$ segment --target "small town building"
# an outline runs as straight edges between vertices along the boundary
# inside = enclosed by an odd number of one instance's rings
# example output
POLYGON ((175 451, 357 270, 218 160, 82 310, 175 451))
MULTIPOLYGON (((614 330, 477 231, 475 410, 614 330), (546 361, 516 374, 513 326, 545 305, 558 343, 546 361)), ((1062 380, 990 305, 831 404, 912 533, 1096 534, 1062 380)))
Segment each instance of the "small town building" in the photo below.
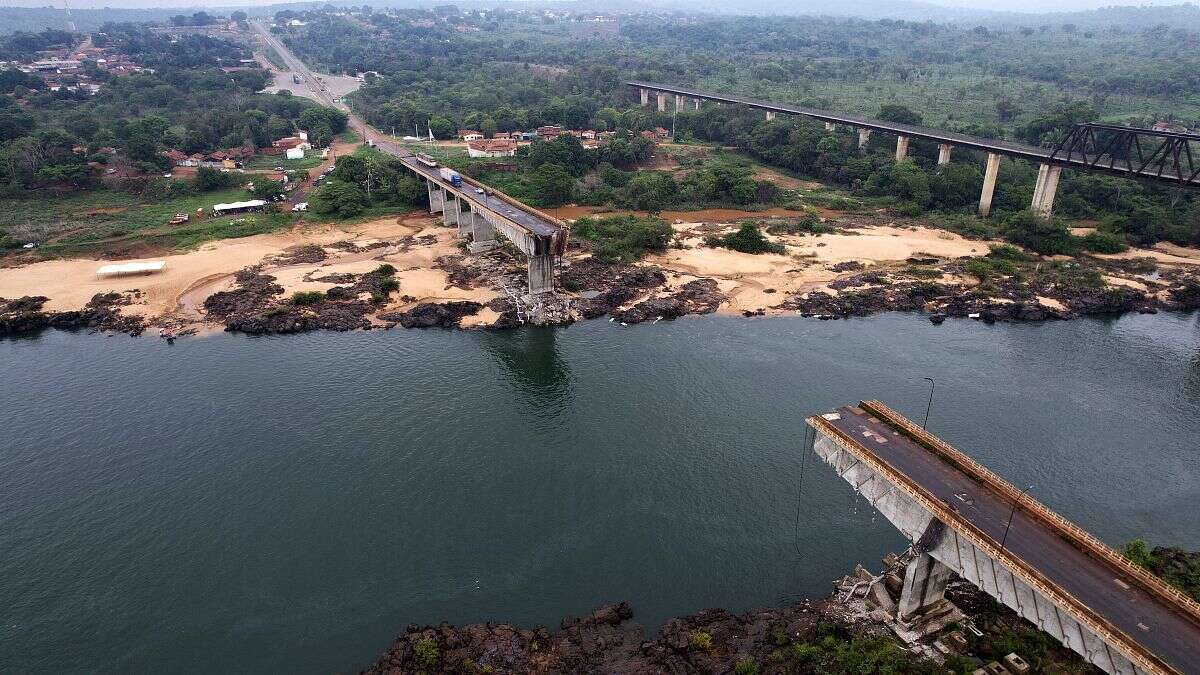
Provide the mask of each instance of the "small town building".
POLYGON ((509 139, 487 139, 467 142, 468 151, 469 157, 510 157, 516 155, 517 143, 509 139))
POLYGON ((480 132, 475 130, 459 129, 457 134, 460 139, 467 142, 483 140, 485 136, 480 132))
POLYGON ((304 149, 297 147, 293 148, 286 149, 286 159, 292 160, 303 159, 305 155, 304 149))

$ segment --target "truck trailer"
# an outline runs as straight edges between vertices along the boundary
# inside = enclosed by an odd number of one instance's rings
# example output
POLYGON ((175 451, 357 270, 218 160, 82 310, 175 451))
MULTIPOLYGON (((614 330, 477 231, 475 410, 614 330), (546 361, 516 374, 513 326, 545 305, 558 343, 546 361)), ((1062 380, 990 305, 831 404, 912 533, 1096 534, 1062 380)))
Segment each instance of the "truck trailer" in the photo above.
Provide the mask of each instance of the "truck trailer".
POLYGON ((444 167, 440 169, 439 174, 443 179, 447 181, 456 188, 462 186, 462 182, 460 174, 455 170, 444 167))

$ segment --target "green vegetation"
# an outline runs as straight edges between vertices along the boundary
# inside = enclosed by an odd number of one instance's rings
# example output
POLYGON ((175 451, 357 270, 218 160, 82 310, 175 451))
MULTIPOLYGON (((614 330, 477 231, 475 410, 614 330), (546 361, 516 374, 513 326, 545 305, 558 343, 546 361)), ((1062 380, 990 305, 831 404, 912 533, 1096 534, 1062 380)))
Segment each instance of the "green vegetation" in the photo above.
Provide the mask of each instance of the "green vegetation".
POLYGON ((782 244, 769 241, 761 231, 759 223, 752 221, 743 221, 738 230, 720 237, 712 236, 705 238, 705 244, 714 247, 722 247, 741 252, 753 254, 770 253, 782 254, 786 253, 786 247, 782 244))
POLYGON ((692 633, 689 638, 689 644, 694 649, 704 651, 710 651, 712 648, 712 637, 708 632, 698 631, 692 633))
POLYGON ((648 252, 665 250, 674 232, 670 225, 658 218, 623 215, 604 218, 595 218, 587 217, 578 219, 572 229, 573 233, 592 242, 593 256, 600 260, 632 262, 639 259, 648 252))
POLYGON ((1121 553, 1131 561, 1157 575, 1196 600, 1200 602, 1200 552, 1189 552, 1182 549, 1169 547, 1155 547, 1152 551, 1144 540, 1136 539, 1121 547, 1121 553))
POLYGON ((414 648, 416 659, 419 665, 423 668, 432 669, 436 667, 440 658, 440 651, 437 643, 433 638, 426 637, 417 642, 414 648))
POLYGON ((271 155, 259 154, 244 163, 246 169, 272 169, 280 165, 285 171, 304 170, 314 168, 323 162, 318 152, 309 151, 302 159, 288 159, 283 155, 271 155))
POLYGON ((326 293, 319 291, 296 291, 291 298, 291 303, 300 306, 305 306, 315 304, 322 301, 326 298, 326 293))
POLYGON ((340 157, 336 161, 334 170, 322 186, 312 192, 309 198, 311 210, 318 215, 343 219, 359 216, 369 212, 372 206, 384 210, 423 204, 428 195, 423 183, 402 165, 399 159, 385 155, 369 148, 364 148, 354 154, 340 157))
POLYGON ((737 661, 734 671, 735 675, 759 675, 759 670, 758 666, 752 658, 748 657, 737 661))

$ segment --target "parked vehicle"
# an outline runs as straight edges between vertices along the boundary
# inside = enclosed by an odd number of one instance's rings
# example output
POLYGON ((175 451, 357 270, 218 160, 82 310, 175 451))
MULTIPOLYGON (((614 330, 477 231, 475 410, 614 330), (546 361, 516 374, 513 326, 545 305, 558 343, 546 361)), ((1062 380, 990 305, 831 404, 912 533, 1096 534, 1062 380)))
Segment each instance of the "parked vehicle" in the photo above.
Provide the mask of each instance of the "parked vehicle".
POLYGON ((455 187, 461 187, 462 185, 461 175, 455 170, 444 167, 440 169, 439 174, 443 179, 451 183, 455 187))
POLYGON ((302 212, 307 211, 308 207, 308 202, 301 202, 296 204, 292 208, 292 212, 302 212))
POLYGON ((168 224, 175 225, 184 223, 189 221, 190 217, 188 213, 176 213, 168 222, 168 224))

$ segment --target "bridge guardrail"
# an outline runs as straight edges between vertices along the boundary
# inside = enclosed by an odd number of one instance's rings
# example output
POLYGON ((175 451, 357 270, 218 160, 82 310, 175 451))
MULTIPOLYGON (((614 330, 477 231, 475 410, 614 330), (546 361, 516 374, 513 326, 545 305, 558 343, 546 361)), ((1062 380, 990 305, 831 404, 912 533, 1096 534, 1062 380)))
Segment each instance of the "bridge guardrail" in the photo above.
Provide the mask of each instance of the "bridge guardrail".
POLYGON ((880 401, 860 401, 860 406, 881 418, 890 425, 897 427, 918 443, 940 455, 978 481, 982 482, 1017 503, 1017 508, 1031 513, 1058 530, 1086 553, 1116 566, 1144 585, 1148 591, 1171 600, 1181 611, 1195 622, 1200 625, 1200 604, 1182 592, 1147 570, 1135 564, 1091 534, 1030 496, 1022 494, 1016 487, 966 454, 924 430, 880 401))
MULTIPOLYGON (((855 457, 897 485, 911 498, 941 521, 954 524, 959 533, 991 558, 1005 563, 1012 574, 1014 569, 1029 586, 1059 605, 1072 608, 1076 620, 1108 643, 1123 646, 1121 654, 1147 672, 1174 675, 1178 672, 1115 626, 1073 595, 1060 587, 1024 560, 1000 549, 988 535, 937 499, 905 474, 862 447, 856 448, 857 443, 820 416, 814 416, 805 420, 809 425, 822 432, 855 457)), ((868 409, 865 401, 859 405, 868 409)))

